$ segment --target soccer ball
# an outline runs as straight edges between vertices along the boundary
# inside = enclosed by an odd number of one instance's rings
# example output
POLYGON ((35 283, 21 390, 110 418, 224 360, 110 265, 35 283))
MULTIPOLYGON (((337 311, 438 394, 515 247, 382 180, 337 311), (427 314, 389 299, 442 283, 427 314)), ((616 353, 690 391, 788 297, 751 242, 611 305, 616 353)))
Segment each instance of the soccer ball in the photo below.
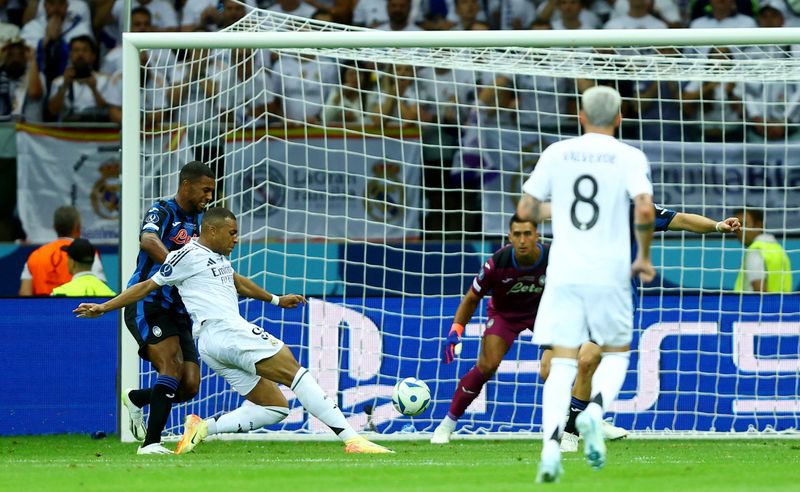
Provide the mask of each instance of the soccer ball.
POLYGON ((424 412, 430 403, 431 399, 431 394, 427 384, 423 381, 413 377, 409 377, 402 380, 395 385, 392 396, 392 402, 396 410, 402 414, 408 416, 415 416, 424 412))

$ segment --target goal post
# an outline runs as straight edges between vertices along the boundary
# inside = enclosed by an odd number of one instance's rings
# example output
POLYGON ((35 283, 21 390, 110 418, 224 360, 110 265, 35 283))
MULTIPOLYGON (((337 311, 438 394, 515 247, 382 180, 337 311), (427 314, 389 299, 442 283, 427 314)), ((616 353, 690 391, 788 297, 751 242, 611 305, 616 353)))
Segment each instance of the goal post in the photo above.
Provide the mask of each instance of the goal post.
MULTIPOLYGON (((446 412, 456 381, 474 364, 486 314, 483 304, 466 330, 463 360, 450 366, 440 365, 438 351, 461 296, 480 266, 500 243, 523 180, 546 145, 577 131, 575 109, 582 80, 638 81, 782 84, 793 91, 800 87, 800 54, 772 48, 800 44, 800 29, 643 30, 559 31, 382 32, 317 22, 255 9, 228 31, 216 33, 123 33, 123 78, 121 271, 124 282, 131 276, 138 251, 138 225, 151 201, 173 195, 180 164, 200 156, 222 173, 215 202, 231 207, 239 218, 243 236, 233 259, 235 268, 274 293, 309 293, 310 303, 304 310, 280 312, 256 302, 241 301, 244 317, 283 339, 337 401, 355 428, 402 436, 431 431, 446 412), (432 409, 414 420, 395 414, 388 399, 393 383, 409 375, 426 379, 433 393, 432 409), (160 109, 173 118, 169 125, 142 127, 160 79, 171 102, 160 109), (348 69, 360 80, 350 86, 363 108, 356 124, 343 101, 348 69), (474 229, 447 230, 448 216, 461 228, 479 214, 484 220, 474 229), (723 57, 706 56, 713 47, 725 47, 735 54, 723 57), (332 117, 319 109, 336 99, 341 107, 332 117), (140 51, 149 50, 147 75, 141 71, 140 51), (190 85, 200 79, 211 82, 202 90, 190 85), (200 96, 181 99, 175 88, 200 96), (437 215, 441 223, 435 231, 428 221, 437 215), (390 94, 401 87, 415 95, 390 94)), ((754 435, 782 435, 800 426, 800 299, 797 294, 741 295, 730 292, 743 257, 737 239, 672 233, 654 242, 655 265, 668 281, 646 290, 639 301, 632 365, 614 414, 615 422, 644 436, 754 435)), ((704 126, 712 117, 709 96, 699 89, 698 116, 674 115, 628 123, 638 137, 628 142, 644 149, 654 166, 655 201, 664 206, 721 219, 745 205, 765 210, 765 224, 794 260, 800 259, 800 143, 789 138, 761 143, 748 140, 746 129, 736 138, 712 142, 704 126), (691 129, 699 139, 642 140, 648 123, 664 135, 668 126, 691 129)), ((463 421, 462 435, 519 436, 539 431, 541 390, 537 350, 523 334, 463 421)), ((234 409, 241 400, 224 382, 204 368, 199 398, 175 408, 166 432, 178 435, 186 412, 210 416, 234 409)), ((153 370, 138 360, 136 344, 120 323, 120 388, 150 384, 153 370)), ((280 436, 318 436, 325 429, 295 404, 280 436)), ((660 86, 627 101, 639 115, 654 104, 687 102, 682 85, 676 98, 660 86)), ((787 115, 783 123, 794 135, 800 123, 787 115)), ((132 440, 121 410, 121 439, 132 440)), ((737 93, 737 105, 755 104, 743 93, 737 93)), ((794 284, 800 281, 800 261, 793 261, 794 284)))

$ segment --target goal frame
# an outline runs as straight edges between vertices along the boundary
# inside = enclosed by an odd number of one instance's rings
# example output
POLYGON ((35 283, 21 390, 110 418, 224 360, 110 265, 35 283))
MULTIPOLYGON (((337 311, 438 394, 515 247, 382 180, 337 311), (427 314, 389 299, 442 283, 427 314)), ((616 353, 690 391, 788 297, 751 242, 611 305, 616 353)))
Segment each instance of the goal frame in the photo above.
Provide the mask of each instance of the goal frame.
MULTIPOLYGON (((122 33, 123 71, 123 110, 121 136, 122 148, 120 235, 120 271, 123 282, 132 275, 138 251, 138 227, 144 212, 140 207, 140 124, 139 51, 143 49, 234 49, 243 48, 266 49, 340 48, 519 48, 644 47, 678 47, 715 45, 800 44, 800 28, 727 28, 723 29, 682 29, 677 37, 674 29, 640 30, 454 31, 396 32, 374 31, 348 32, 228 32, 206 33, 122 33)), ((119 336, 119 364, 118 389, 139 386, 139 360, 136 342, 129 336, 120 313, 119 336)), ((119 410, 119 431, 123 442, 134 442, 121 407, 119 410)), ((702 433, 687 435, 676 433, 671 437, 703 438, 702 433)), ((734 433, 713 436, 741 438, 750 436, 734 433)), ((485 438, 498 438, 504 435, 486 434, 485 438)), ((761 432, 752 437, 766 437, 761 432)))

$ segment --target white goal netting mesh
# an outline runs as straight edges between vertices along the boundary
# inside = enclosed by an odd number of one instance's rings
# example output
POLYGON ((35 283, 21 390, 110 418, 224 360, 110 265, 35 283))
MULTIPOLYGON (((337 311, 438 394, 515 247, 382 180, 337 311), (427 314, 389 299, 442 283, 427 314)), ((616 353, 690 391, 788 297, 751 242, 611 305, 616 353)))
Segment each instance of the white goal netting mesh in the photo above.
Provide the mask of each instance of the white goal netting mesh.
MULTIPOLYGON (((795 290, 800 280, 800 55, 794 46, 711 46, 699 47, 544 49, 419 49, 151 50, 141 57, 142 212, 155 200, 174 195, 179 168, 189 160, 203 160, 218 174, 215 202, 229 207, 238 215, 242 241, 232 256, 236 269, 273 293, 303 293, 311 299, 306 309, 283 311, 261 302, 242 301, 242 315, 285 341, 356 426, 384 433, 430 431, 446 413, 457 382, 476 361, 486 306, 481 305, 466 330, 462 358, 450 366, 439 363, 441 347, 460 299, 485 260, 501 246, 523 182, 548 144, 579 133, 577 111, 581 91, 596 83, 614 85, 623 96, 621 137, 649 155, 657 204, 682 212, 704 215, 718 221, 746 209, 751 230, 763 214, 763 241, 779 243, 792 266, 776 265, 795 275, 781 290, 795 290), (390 406, 391 389, 399 378, 416 375, 430 385, 434 401, 429 411, 413 419, 399 416, 390 406)), ((653 257, 660 277, 639 292, 631 368, 613 416, 616 424, 635 431, 703 432, 788 431, 797 428, 800 415, 800 298, 789 292, 763 295, 734 292, 746 252, 737 236, 670 231, 656 234, 653 257)), ((527 331, 521 336, 482 393, 462 417, 460 433, 538 432, 540 420, 539 354, 527 331)), ((179 434, 186 413, 212 416, 234 409, 242 400, 226 383, 205 369, 199 397, 175 408, 166 431, 179 434)), ((352 28, 253 9, 229 31, 338 31, 352 28)), ((303 412, 286 390, 294 411, 275 429, 304 434, 326 430, 303 412)), ((140 384, 152 385, 156 374, 143 363, 140 384)), ((743 286, 758 280, 757 271, 741 272, 743 286)))

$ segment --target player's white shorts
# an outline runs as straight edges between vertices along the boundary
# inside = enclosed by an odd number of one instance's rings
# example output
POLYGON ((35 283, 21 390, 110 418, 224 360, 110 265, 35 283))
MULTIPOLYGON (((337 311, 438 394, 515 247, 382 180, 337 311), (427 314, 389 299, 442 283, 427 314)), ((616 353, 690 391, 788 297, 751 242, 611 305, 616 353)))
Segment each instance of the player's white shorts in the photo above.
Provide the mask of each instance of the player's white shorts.
POLYGON ((277 354, 284 345, 282 341, 272 336, 259 327, 240 318, 235 320, 209 320, 204 323, 198 339, 198 349, 201 358, 214 372, 221 376, 238 392, 242 395, 246 395, 254 389, 260 378, 256 373, 255 364, 262 360, 269 358, 277 354))
POLYGON ((533 343, 540 345, 550 345, 571 348, 576 348, 591 339, 598 344, 614 347, 627 345, 631 342, 633 329, 633 306, 630 286, 622 287, 548 284, 542 295, 534 325, 533 343))

